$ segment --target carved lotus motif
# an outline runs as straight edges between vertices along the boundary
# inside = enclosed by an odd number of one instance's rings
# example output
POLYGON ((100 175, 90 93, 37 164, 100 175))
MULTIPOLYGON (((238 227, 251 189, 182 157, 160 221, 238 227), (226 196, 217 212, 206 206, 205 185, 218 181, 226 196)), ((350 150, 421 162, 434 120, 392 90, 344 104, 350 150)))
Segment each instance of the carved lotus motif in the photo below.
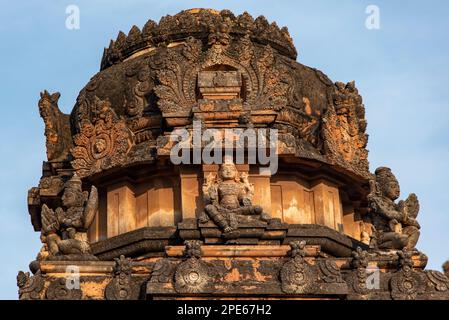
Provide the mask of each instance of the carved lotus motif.
POLYGON ((205 263, 199 259, 193 257, 181 263, 177 268, 175 274, 175 288, 177 292, 182 293, 193 293, 204 292, 208 289, 211 278, 209 268, 205 263))
POLYGON ((282 267, 280 275, 282 284, 282 289, 285 293, 296 294, 311 293, 314 289, 314 285, 316 274, 314 269, 301 257, 298 256, 286 263, 282 267))
POLYGON ((304 258, 306 254, 305 249, 306 244, 305 241, 297 242, 299 241, 290 242, 291 249, 290 254, 292 258, 281 267, 280 276, 282 287, 282 291, 289 294, 300 294, 311 293, 316 290, 316 283, 318 280, 318 273, 316 268, 308 263, 304 258))
POLYGON ((405 271, 401 270, 392 277, 390 282, 391 290, 391 295, 394 300, 415 300, 419 294, 423 289, 423 280, 421 276, 418 272, 411 270, 405 271))

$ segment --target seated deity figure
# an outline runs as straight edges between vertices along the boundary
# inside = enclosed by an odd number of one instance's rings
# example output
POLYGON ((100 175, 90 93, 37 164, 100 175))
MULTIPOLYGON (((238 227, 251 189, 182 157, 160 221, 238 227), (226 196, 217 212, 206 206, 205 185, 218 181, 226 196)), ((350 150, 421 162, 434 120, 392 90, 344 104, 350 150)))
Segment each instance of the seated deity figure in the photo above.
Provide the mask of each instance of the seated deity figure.
POLYGON ((87 236, 87 231, 93 220, 98 206, 98 197, 97 190, 93 185, 90 193, 83 192, 81 186, 81 181, 75 173, 74 176, 66 183, 61 200, 63 207, 59 207, 55 210, 50 209, 46 204, 42 205, 42 232, 41 239, 44 243, 44 249, 41 253, 41 258, 50 259, 54 259, 63 258, 71 255, 80 256, 84 256, 92 258, 90 246, 87 236))
POLYGON ((267 222, 271 220, 270 216, 264 212, 261 206, 252 205, 253 185, 249 183, 247 173, 239 174, 234 163, 227 162, 221 165, 219 169, 217 179, 211 174, 207 177, 203 187, 203 195, 205 203, 205 213, 199 220, 204 223, 211 219, 219 227, 223 230, 223 237, 228 238, 235 238, 239 236, 238 229, 238 216, 248 215, 259 216, 260 220, 267 222))
POLYGON ((369 205, 372 213, 371 218, 375 232, 374 235, 377 247, 381 249, 396 249, 400 250, 406 248, 410 250, 414 249, 418 241, 420 234, 420 226, 416 219, 419 211, 419 202, 415 194, 410 194, 408 198, 404 201, 394 202, 400 197, 400 189, 399 184, 396 178, 389 168, 381 167, 375 171, 375 180, 370 180, 371 192, 368 196, 369 205))

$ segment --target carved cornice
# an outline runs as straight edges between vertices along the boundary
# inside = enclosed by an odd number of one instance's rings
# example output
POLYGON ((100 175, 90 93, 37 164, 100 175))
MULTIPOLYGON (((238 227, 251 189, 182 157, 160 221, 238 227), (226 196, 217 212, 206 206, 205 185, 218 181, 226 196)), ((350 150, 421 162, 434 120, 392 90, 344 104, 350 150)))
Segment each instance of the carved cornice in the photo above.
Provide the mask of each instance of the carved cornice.
POLYGON ((101 66, 102 70, 114 64, 122 61, 141 50, 154 48, 162 44, 167 45, 182 41, 190 37, 205 41, 216 38, 221 25, 225 27, 230 36, 236 38, 248 36, 253 41, 262 44, 268 44, 274 48, 280 53, 292 59, 296 59, 297 53, 287 28, 279 28, 275 22, 270 24, 263 15, 255 19, 246 12, 240 15, 236 16, 228 10, 219 11, 204 9, 191 9, 179 13, 173 16, 168 15, 164 17, 157 23, 151 20, 148 21, 141 30, 137 26, 133 26, 127 35, 121 31, 115 41, 111 40, 109 47, 104 50, 101 66))

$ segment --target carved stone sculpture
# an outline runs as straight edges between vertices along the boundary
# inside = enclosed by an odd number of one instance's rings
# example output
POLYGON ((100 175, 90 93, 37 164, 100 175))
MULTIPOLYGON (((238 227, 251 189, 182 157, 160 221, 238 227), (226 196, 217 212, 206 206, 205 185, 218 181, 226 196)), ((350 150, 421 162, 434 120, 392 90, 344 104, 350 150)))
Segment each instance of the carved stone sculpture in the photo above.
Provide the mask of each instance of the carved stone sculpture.
POLYGON ((61 112, 58 106, 58 101, 60 97, 60 93, 58 92, 51 94, 46 90, 40 94, 41 98, 38 103, 40 116, 43 118, 45 126, 45 130, 47 153, 47 157, 49 161, 65 161, 68 155, 68 150, 72 144, 70 125, 70 116, 61 112))
POLYGON ((67 279, 63 278, 59 278, 50 282, 46 292, 46 298, 49 300, 80 300, 83 294, 80 288, 70 288, 67 285, 67 279))
POLYGON ((44 280, 39 270, 35 275, 31 276, 29 272, 18 271, 17 280, 17 285, 19 288, 19 300, 37 300, 41 298, 40 294, 44 288, 44 280))
POLYGON ((336 261, 330 260, 323 260, 319 261, 318 265, 320 272, 320 279, 325 282, 328 283, 344 283, 340 269, 335 262, 336 261))
POLYGON ((380 249, 414 249, 419 238, 420 232, 420 226, 416 219, 419 211, 419 203, 416 195, 412 194, 404 201, 397 203, 394 202, 400 196, 400 189, 398 181, 389 168, 381 167, 376 170, 375 175, 375 180, 370 180, 371 192, 368 196, 371 210, 371 220, 376 231, 375 234, 377 245, 380 249))
POLYGON ((367 275, 368 277, 367 269, 369 262, 369 257, 368 252, 363 250, 358 246, 356 250, 352 252, 352 264, 353 270, 346 279, 346 281, 351 290, 357 295, 359 295, 359 297, 367 295, 369 291, 367 287, 367 275))
POLYGON ((390 281, 391 292, 391 296, 393 300, 415 300, 419 294, 423 293, 425 286, 424 280, 421 274, 413 269, 412 254, 413 253, 404 248, 403 251, 397 251, 399 271, 395 273, 392 277, 390 281))
POLYGON ((72 165, 81 177, 98 172, 98 171, 119 165, 124 162, 132 144, 132 138, 130 130, 128 129, 124 120, 118 118, 115 113, 110 107, 109 101, 103 101, 95 97, 95 101, 91 107, 92 120, 82 120, 80 133, 74 136, 75 147, 71 149, 73 157, 72 165))
POLYGON ((290 243, 291 249, 290 253, 291 259, 283 265, 280 272, 280 276, 282 287, 282 291, 289 294, 299 294, 310 293, 314 291, 318 280, 318 275, 314 267, 307 262, 304 258, 306 254, 305 250, 306 242, 304 241, 295 241, 290 243))
POLYGON ((137 300, 139 296, 140 290, 139 284, 132 278, 132 259, 126 258, 122 255, 118 258, 115 257, 114 276, 110 283, 106 286, 105 291, 105 295, 106 299, 111 300, 137 300))
POLYGON ((233 238, 238 237, 238 216, 247 215, 257 216, 263 221, 267 222, 271 220, 270 216, 263 211, 262 207, 252 204, 252 198, 254 190, 253 186, 249 183, 247 173, 239 174, 234 164, 228 162, 219 166, 218 179, 214 179, 212 174, 206 180, 203 186, 203 197, 206 205, 205 210, 206 215, 200 216, 200 222, 207 222, 210 218, 223 230, 225 238, 233 238))
POLYGON ((66 183, 61 200, 64 207, 59 207, 55 210, 50 209, 45 203, 42 207, 42 223, 41 238, 44 244, 44 248, 37 259, 59 260, 88 259, 97 259, 91 253, 90 245, 87 238, 87 231, 95 216, 98 206, 98 196, 96 186, 92 186, 90 194, 82 191, 81 181, 75 173, 72 178, 66 183))
POLYGON ((202 251, 201 249, 202 241, 192 240, 185 242, 184 258, 186 259, 177 266, 174 276, 175 283, 174 284, 175 290, 180 293, 192 293, 213 291, 213 289, 210 285, 212 279, 213 273, 208 264, 201 260, 202 251))
POLYGON ((327 155, 335 161, 343 165, 346 163, 356 172, 368 172, 368 151, 365 149, 368 141, 368 136, 365 132, 367 124, 365 118, 365 109, 362 103, 362 98, 359 94, 354 82, 346 83, 337 82, 335 85, 335 91, 333 97, 333 103, 327 111, 324 117, 323 132, 325 143, 324 147, 327 155))

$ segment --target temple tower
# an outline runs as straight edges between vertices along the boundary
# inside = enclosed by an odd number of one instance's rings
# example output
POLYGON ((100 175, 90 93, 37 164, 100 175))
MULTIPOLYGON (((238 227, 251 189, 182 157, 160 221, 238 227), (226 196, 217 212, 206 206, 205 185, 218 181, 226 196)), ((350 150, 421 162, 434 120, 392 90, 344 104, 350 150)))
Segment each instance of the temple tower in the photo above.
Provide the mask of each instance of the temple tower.
POLYGON ((297 53, 287 29, 268 22, 262 15, 255 19, 246 13, 237 16, 227 10, 192 9, 164 17, 157 23, 150 20, 140 29, 134 25, 126 36, 122 31, 104 52, 100 70, 81 91, 70 115, 63 114, 58 107, 59 93, 42 92, 38 107, 45 124, 47 155, 39 185, 28 192, 28 205, 34 230, 41 233, 43 247, 30 266, 32 274, 20 272, 18 278, 20 299, 164 299, 192 297, 214 298, 441 299, 449 299, 449 279, 438 271, 424 271, 428 257, 415 249, 420 227, 417 221, 419 202, 414 193, 399 203, 399 184, 391 171, 385 167, 369 172, 365 109, 354 83, 332 82, 322 71, 297 63, 297 53), (223 163, 203 161, 208 140, 203 137, 212 134, 224 145, 231 132, 235 137, 227 154, 212 154, 223 163), (262 147, 272 162, 261 163, 259 152, 254 162, 250 152, 261 149, 259 139, 268 143, 262 147), (174 162, 173 149, 184 153, 183 161, 174 162), (80 286, 68 285, 76 274, 80 286))

